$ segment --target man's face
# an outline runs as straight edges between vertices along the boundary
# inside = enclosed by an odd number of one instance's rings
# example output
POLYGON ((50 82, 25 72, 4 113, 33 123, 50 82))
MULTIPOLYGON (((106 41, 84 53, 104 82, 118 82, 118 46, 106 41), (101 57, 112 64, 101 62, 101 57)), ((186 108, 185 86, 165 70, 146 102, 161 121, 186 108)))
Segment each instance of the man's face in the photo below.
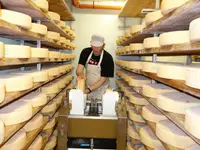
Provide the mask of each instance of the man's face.
POLYGON ((97 56, 101 55, 102 49, 103 51, 103 46, 100 47, 96 47, 91 45, 94 55, 97 56))

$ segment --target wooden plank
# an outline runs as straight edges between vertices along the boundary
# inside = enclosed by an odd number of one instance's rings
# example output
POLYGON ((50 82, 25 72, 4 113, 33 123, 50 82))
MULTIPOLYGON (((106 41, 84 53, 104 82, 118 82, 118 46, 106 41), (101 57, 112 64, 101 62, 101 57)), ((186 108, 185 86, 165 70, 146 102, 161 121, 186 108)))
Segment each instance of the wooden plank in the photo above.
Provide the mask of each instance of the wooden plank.
POLYGON ((153 32, 159 33, 172 31, 183 30, 189 29, 189 25, 191 21, 197 18, 199 18, 200 8, 200 1, 198 0, 191 0, 189 1, 174 11, 166 15, 160 19, 149 25, 143 30, 146 33, 155 33, 153 32))
POLYGON ((119 17, 143 17, 146 15, 142 14, 141 13, 142 9, 147 8, 149 8, 154 9, 156 5, 155 0, 128 0, 125 5, 121 11, 119 15, 119 17))

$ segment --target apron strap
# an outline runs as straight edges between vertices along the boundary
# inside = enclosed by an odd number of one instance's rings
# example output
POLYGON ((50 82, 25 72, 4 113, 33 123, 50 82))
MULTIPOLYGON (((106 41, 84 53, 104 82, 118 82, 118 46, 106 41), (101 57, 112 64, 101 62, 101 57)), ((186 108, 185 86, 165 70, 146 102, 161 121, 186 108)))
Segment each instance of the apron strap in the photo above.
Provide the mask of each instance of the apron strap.
POLYGON ((90 59, 91 59, 92 55, 93 55, 93 51, 92 50, 86 62, 86 64, 88 64, 90 59))
POLYGON ((104 50, 103 50, 101 54, 100 59, 98 63, 98 67, 100 67, 102 60, 103 60, 104 50))

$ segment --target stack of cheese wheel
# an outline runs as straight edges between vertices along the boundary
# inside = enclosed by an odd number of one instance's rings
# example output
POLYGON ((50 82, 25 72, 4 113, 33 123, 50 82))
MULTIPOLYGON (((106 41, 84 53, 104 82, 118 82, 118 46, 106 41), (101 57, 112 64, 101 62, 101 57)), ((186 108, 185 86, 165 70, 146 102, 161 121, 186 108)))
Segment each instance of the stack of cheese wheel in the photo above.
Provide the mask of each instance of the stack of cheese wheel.
POLYGON ((26 121, 30 119, 31 118, 33 114, 32 105, 27 102, 21 101, 17 101, 13 103, 0 109, 0 120, 2 120, 4 122, 5 126, 15 125, 26 121))
POLYGON ((160 37, 151 37, 149 38, 145 38, 143 44, 144 44, 144 48, 146 49, 153 48, 159 48, 160 47, 159 38, 160 37))
POLYGON ((44 36, 48 35, 47 34, 47 30, 48 32, 47 27, 47 26, 35 23, 32 23, 32 25, 30 31, 36 33, 40 34, 44 36))
POLYGON ((188 67, 186 71, 186 77, 185 82, 186 80, 186 85, 193 88, 200 89, 200 82, 199 75, 200 71, 200 67, 199 65, 195 67, 188 67))
POLYGON ((128 124, 128 128, 127 132, 128 130, 128 135, 131 139, 132 143, 137 144, 141 144, 140 138, 136 130, 133 125, 133 123, 129 121, 128 124))
POLYGON ((61 54, 60 52, 53 51, 49 51, 49 58, 51 59, 52 58, 59 59, 61 54))
POLYGON ((57 143, 57 136, 53 135, 50 137, 50 139, 44 149, 45 150, 53 150, 57 143))
POLYGON ((31 58, 49 58, 49 50, 45 48, 31 48, 31 58))
POLYGON ((42 114, 46 114, 44 115, 54 113, 56 111, 57 105, 55 101, 52 101, 46 105, 42 110, 42 114))
POLYGON ((53 101, 56 102, 56 105, 59 106, 61 105, 63 99, 63 95, 59 95, 55 98, 54 99, 53 101))
POLYGON ((26 132, 30 132, 35 130, 41 128, 43 124, 43 117, 40 113, 38 114, 31 119, 23 128, 26 132))
POLYGON ((60 39, 60 34, 56 32, 50 31, 48 31, 47 34, 47 38, 51 39, 52 40, 59 41, 60 39))
POLYGON ((3 42, 0 42, 0 58, 3 58, 4 56, 5 50, 5 46, 3 42))
MULTIPOLYGON (((140 138, 142 142, 148 150, 152 150, 156 148, 163 147, 163 146, 160 141, 152 131, 150 128, 151 127, 146 126, 144 127, 142 127, 139 131, 140 138)), ((168 138, 167 136, 166 138, 168 138)))
POLYGON ((48 11, 48 13, 47 13, 51 19, 52 20, 56 22, 57 23, 61 22, 60 21, 60 15, 54 12, 48 11))
POLYGON ((43 86, 41 89, 42 92, 46 94, 50 97, 54 97, 60 90, 59 86, 55 83, 53 82, 52 82, 48 84, 43 86))
POLYGON ((36 138, 29 147, 28 150, 40 150, 42 148, 43 140, 41 135, 38 135, 36 138))
POLYGON ((143 76, 138 75, 134 75, 129 81, 129 85, 135 87, 142 87, 143 85, 151 83, 151 80, 150 79, 143 76))
POLYGON ((152 73, 157 73, 157 69, 158 67, 157 63, 149 62, 142 62, 141 66, 142 64, 142 71, 152 73))
POLYGON ((31 17, 25 14, 17 12, 4 9, 1 9, 1 14, 0 19, 5 21, 19 26, 26 29, 30 29, 31 27, 32 20, 31 17), (19 18, 17 19, 12 19, 14 18, 19 18))
POLYGON ((129 119, 133 121, 135 124, 135 122, 140 124, 143 125, 145 124, 145 121, 142 117, 136 110, 134 107, 130 109, 129 112, 129 119))
POLYGON ((185 117, 185 121, 184 125, 186 130, 194 136, 199 139, 200 139, 200 134, 199 127, 200 117, 199 113, 200 115, 200 107, 192 107, 194 108, 190 108, 186 110, 185 117))
POLYGON ((33 2, 45 12, 48 12, 49 8, 49 4, 47 0, 34 0, 33 2))
POLYGON ((159 36, 159 40, 160 46, 165 46, 177 44, 183 44, 190 43, 189 32, 188 30, 184 31, 176 31, 164 33, 159 36))
POLYGON ((191 42, 195 42, 200 41, 200 35, 199 37, 200 33, 199 35, 200 31, 199 28, 198 28, 200 24, 200 18, 198 18, 194 20, 190 23, 189 31, 190 33, 190 40, 191 42))
POLYGON ((45 133, 49 133, 48 134, 53 132, 54 128, 56 124, 55 118, 52 118, 47 124, 44 128, 43 131, 44 129, 45 133))
POLYGON ((146 120, 149 125, 152 125, 150 126, 154 128, 152 129, 156 129, 156 125, 159 121, 167 119, 166 117, 159 112, 156 108, 151 105, 146 105, 148 106, 144 106, 142 110, 142 117, 146 120))
POLYGON ((58 67, 53 67, 51 68, 47 67, 43 69, 45 70, 43 71, 47 71, 50 78, 56 76, 60 75, 60 72, 58 67))
POLYGON ((200 148, 200 146, 197 144, 193 144, 195 145, 192 145, 186 148, 186 150, 199 150, 200 148))
POLYGON ((23 149, 26 144, 27 138, 26 132, 22 130, 19 131, 4 144, 1 148, 1 150, 11 150, 16 149, 14 150, 19 150, 23 149))
POLYGON ((175 0, 177 1, 169 0, 163 0, 161 4, 161 10, 163 15, 164 15, 174 10, 182 5, 188 1, 190 0, 175 0))
POLYGON ((33 82, 37 83, 40 82, 44 82, 49 80, 49 76, 47 71, 40 71, 33 70, 29 71, 26 71, 14 72, 10 74, 23 75, 31 76, 33 78, 33 82))
POLYGON ((177 92, 171 92, 159 94, 157 97, 157 106, 162 109, 168 112, 185 115, 185 111, 191 107, 200 106, 200 102, 199 99, 193 97, 189 95, 176 91, 177 92))
POLYGON ((158 20, 163 17, 163 16, 160 10, 157 11, 149 13, 145 16, 145 24, 148 25, 158 20))
POLYGON ((145 26, 143 25, 136 25, 132 26, 130 31, 132 35, 138 32, 141 32, 145 26))
POLYGON ((41 107, 42 106, 46 104, 47 102, 47 98, 46 94, 39 92, 33 92, 25 96, 20 99, 21 101, 25 101, 31 104, 33 108, 41 107))
POLYGON ((159 121, 156 126, 156 134, 159 139, 163 141, 166 145, 172 149, 175 149, 180 150, 185 149, 190 146, 194 144, 195 144, 193 140, 189 137, 180 129, 174 124, 168 120, 161 120, 163 121, 159 121))
MULTIPOLYGON (((26 59, 31 58, 31 47, 29 46, 15 45, 5 44, 5 56, 3 57, 8 58, 17 58, 26 59)), ((13 19, 16 20, 18 19, 13 19)))
POLYGON ((131 44, 130 45, 130 51, 133 52, 131 51, 135 52, 133 51, 143 50, 144 48, 144 47, 143 43, 133 43, 131 44))
POLYGON ((142 91, 143 95, 149 98, 156 99, 157 99, 158 94, 166 93, 168 92, 172 92, 176 90, 174 89, 173 89, 163 84, 155 83, 157 84, 149 84, 143 85, 142 91))
POLYGON ((160 64, 158 65, 157 76, 159 77, 167 79, 181 80, 185 80, 186 76, 185 78, 186 74, 187 66, 182 65, 178 64, 160 64))

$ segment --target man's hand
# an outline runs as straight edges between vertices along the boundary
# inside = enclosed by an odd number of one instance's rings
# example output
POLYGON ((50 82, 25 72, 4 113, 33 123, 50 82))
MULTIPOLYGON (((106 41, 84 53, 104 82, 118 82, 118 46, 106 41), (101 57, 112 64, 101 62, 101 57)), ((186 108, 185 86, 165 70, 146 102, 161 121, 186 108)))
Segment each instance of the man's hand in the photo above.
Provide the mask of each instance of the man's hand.
POLYGON ((87 87, 84 91, 84 94, 89 94, 90 92, 90 91, 87 87))

